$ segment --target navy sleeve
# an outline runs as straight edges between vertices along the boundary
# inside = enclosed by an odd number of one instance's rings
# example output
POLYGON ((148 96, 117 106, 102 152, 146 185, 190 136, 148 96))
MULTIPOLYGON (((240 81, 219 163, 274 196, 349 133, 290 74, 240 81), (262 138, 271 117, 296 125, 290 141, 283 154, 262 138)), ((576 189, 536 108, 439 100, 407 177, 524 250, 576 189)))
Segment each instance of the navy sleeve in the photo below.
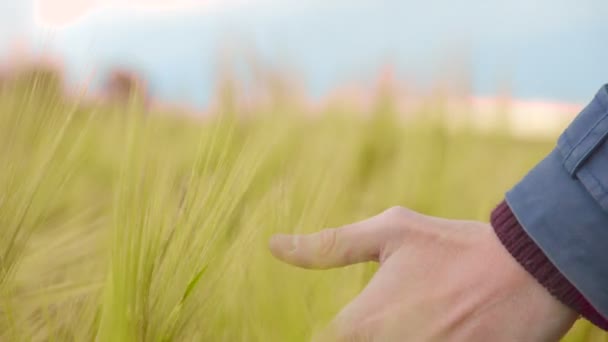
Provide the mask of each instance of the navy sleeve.
POLYGON ((554 266, 589 302, 603 317, 608 317, 608 146, 606 142, 608 135, 608 85, 602 87, 592 101, 577 117, 561 136, 555 149, 533 169, 512 189, 506 194, 506 202, 524 231, 554 266))

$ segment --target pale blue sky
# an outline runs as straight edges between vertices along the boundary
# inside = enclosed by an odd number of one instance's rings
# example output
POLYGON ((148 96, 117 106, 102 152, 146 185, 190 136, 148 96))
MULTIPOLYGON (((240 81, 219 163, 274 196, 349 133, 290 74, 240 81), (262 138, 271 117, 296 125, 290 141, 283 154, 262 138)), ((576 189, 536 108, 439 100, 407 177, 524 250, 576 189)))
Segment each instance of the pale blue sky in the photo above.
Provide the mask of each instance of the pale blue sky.
POLYGON ((247 5, 224 10, 153 13, 118 9, 98 11, 63 29, 42 29, 33 25, 30 6, 24 0, 0 0, 0 41, 14 33, 29 30, 38 42, 44 41, 44 46, 66 59, 68 70, 73 80, 89 76, 91 68, 102 71, 118 65, 136 68, 148 78, 156 95, 168 100, 189 102, 202 105, 208 102, 217 68, 218 50, 232 44, 237 55, 253 49, 268 63, 285 63, 295 68, 311 94, 318 96, 345 82, 365 82, 372 78, 379 66, 391 60, 401 75, 422 85, 449 80, 463 72, 470 75, 474 94, 493 96, 507 81, 516 97, 577 102, 586 102, 608 77, 608 0, 510 0, 413 1, 409 0, 316 1, 288 0, 256 4, 253 0, 247 5))

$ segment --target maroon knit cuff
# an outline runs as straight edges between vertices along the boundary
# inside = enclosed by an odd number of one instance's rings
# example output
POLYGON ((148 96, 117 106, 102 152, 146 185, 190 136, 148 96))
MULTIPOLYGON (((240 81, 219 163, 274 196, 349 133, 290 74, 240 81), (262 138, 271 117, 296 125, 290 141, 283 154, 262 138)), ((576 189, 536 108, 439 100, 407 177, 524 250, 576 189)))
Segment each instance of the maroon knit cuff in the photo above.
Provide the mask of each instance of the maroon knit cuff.
POLYGON ((563 303, 577 312, 583 317, 604 330, 608 330, 608 319, 604 318, 573 285, 551 262, 539 247, 535 244, 522 227, 505 201, 503 201, 493 211, 491 217, 491 222, 495 232, 502 243, 513 257, 541 284, 555 297, 563 303))

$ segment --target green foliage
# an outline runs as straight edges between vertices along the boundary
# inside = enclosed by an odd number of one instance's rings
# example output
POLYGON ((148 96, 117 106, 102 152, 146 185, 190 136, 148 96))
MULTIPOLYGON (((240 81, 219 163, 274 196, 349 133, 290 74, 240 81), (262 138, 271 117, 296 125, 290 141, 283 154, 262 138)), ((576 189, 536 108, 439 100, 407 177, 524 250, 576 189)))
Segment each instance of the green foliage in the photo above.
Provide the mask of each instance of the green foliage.
MULTIPOLYGON (((95 105, 66 100, 59 96, 52 75, 33 76, 0 93, 0 307, 0 341, 305 341, 363 288, 376 266, 361 265, 321 272, 297 270, 272 259, 266 247, 268 237, 275 232, 310 232, 364 218, 393 205, 403 205, 428 214, 483 220, 509 187, 552 147, 550 142, 516 140, 503 134, 483 135, 468 131, 453 132, 444 128, 440 113, 419 113, 417 120, 401 120, 390 102, 379 103, 371 117, 330 111, 315 119, 306 116, 279 114, 305 111, 278 100, 281 108, 262 108, 247 119, 237 117, 238 110, 231 104, 229 114, 203 120, 146 112, 136 99, 126 106, 95 105)), ((581 321, 565 341, 598 341, 605 337, 581 321)))

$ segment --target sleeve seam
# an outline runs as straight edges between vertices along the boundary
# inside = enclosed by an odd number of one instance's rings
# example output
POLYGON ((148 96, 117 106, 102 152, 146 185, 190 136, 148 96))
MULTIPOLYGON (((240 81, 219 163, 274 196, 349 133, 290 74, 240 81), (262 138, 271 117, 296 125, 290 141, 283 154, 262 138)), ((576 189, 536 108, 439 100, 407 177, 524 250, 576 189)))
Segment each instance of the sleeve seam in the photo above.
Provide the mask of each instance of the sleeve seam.
MULTIPOLYGON (((569 152, 565 157, 564 159, 564 163, 566 163, 571 157, 573 153, 589 136, 596 128, 600 123, 608 117, 608 112, 605 112, 586 132, 572 147, 569 152)), ((595 145, 590 148, 592 149, 598 144, 593 144, 595 145)), ((576 170, 576 166, 572 169, 576 170)), ((580 163, 580 161, 579 160, 576 164, 580 163)), ((587 153, 586 151, 585 156, 587 153)), ((580 159, 584 159, 584 156, 583 158, 580 159)), ((602 135, 605 136, 605 134, 602 135)))

